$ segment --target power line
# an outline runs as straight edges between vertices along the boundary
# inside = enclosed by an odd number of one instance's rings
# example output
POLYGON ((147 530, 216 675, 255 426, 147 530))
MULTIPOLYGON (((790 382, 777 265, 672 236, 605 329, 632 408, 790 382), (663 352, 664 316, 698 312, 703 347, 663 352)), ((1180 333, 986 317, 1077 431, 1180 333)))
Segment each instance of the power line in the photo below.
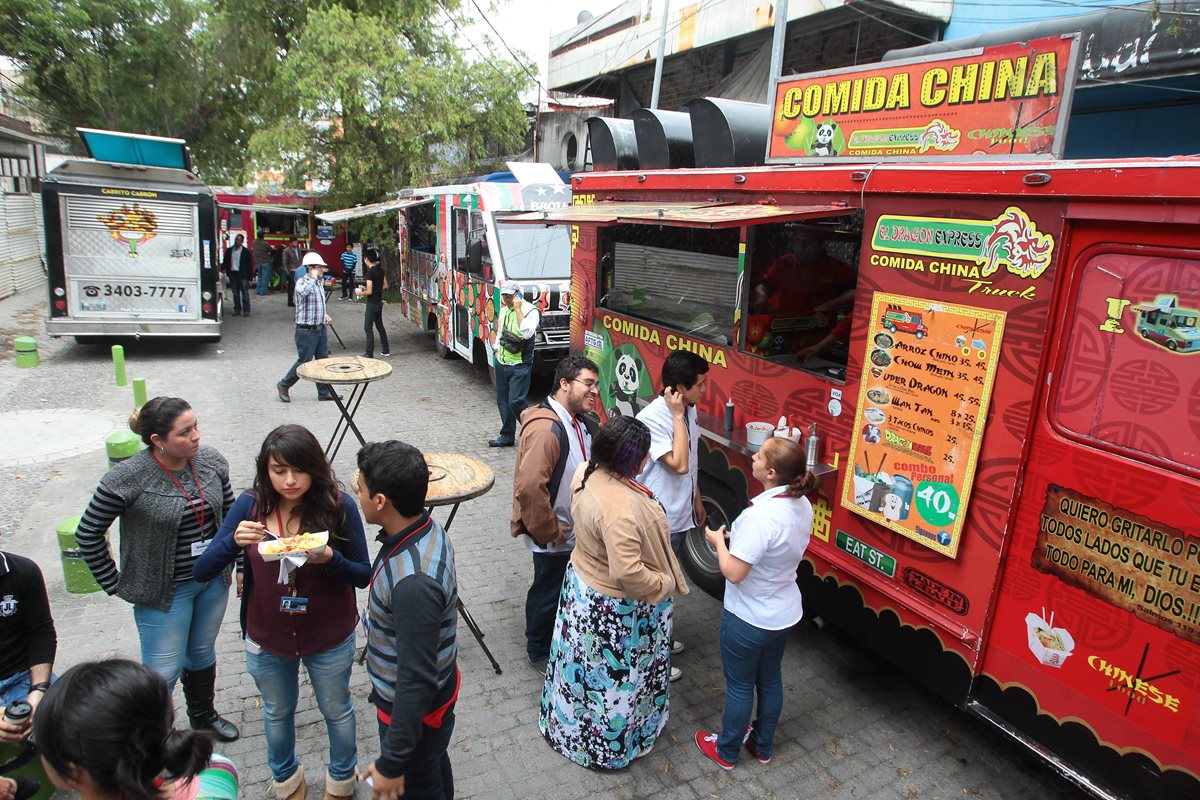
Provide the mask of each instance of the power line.
POLYGON ((538 79, 527 67, 507 43, 483 11, 475 0, 471 0, 472 5, 475 7, 479 14, 491 29, 510 54, 522 69, 534 82, 543 92, 548 92, 538 79))

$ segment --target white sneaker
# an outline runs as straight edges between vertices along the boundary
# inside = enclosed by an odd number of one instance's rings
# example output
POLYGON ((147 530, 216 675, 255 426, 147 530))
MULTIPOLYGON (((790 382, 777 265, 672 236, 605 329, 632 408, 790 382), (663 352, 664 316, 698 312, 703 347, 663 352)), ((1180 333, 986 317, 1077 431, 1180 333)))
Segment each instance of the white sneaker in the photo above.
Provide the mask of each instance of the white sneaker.
POLYGON ((671 651, 672 655, 677 655, 681 653, 685 650, 685 646, 683 642, 677 639, 672 641, 671 651))
POLYGON ((677 667, 671 667, 670 672, 669 681, 673 683, 679 680, 682 676, 682 670, 677 667))
POLYGON ((390 357, 392 354, 389 352, 381 352, 380 355, 382 357, 390 357))

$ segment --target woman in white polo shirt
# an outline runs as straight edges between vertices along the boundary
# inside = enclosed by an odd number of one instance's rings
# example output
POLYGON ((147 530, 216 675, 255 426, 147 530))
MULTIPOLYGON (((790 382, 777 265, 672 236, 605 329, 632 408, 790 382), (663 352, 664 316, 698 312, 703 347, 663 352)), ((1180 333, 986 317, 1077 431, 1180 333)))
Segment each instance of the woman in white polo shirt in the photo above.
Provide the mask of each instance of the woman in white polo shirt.
POLYGON ((809 542, 813 519, 812 507, 805 495, 816 488, 818 478, 806 469, 803 448, 788 439, 772 438, 752 457, 752 474, 765 488, 734 521, 727 545, 725 528, 706 530, 707 539, 717 551, 719 566, 727 581, 719 640, 727 688, 720 734, 700 730, 696 735, 697 747, 724 770, 733 770, 742 745, 763 765, 772 759, 774 737, 783 702, 781 665, 788 634, 802 616, 801 594, 796 581, 797 568, 809 542), (750 724, 755 691, 759 697, 758 717, 750 724))

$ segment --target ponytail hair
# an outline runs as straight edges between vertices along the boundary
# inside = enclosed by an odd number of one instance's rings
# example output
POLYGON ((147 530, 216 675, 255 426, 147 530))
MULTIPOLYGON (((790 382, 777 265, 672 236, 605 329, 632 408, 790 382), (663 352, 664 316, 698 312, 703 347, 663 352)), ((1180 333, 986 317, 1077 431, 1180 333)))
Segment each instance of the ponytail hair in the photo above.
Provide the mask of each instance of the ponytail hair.
POLYGON ((781 437, 771 437, 763 445, 760 451, 768 467, 775 470, 779 484, 788 486, 786 492, 790 497, 799 498, 815 490, 819 484, 819 480, 815 473, 808 470, 804 450, 798 443, 781 437))
POLYGON ((190 403, 180 398, 159 396, 151 399, 142 406, 134 410, 129 419, 129 426, 132 431, 140 436, 147 446, 152 446, 151 436, 157 434, 161 440, 165 441, 173 428, 175 420, 182 414, 192 409, 190 403))
POLYGON ((59 774, 69 778, 77 770, 83 770, 103 793, 126 800, 161 800, 160 780, 189 779, 205 768, 212 753, 212 739, 206 734, 173 728, 174 711, 166 681, 150 668, 124 659, 81 663, 69 670, 49 688, 34 717, 33 727, 40 754, 59 774))
POLYGON ((590 458, 579 488, 583 488, 591 475, 599 466, 622 478, 634 478, 649 451, 651 436, 648 427, 642 422, 631 416, 616 416, 601 427, 593 439, 590 458))

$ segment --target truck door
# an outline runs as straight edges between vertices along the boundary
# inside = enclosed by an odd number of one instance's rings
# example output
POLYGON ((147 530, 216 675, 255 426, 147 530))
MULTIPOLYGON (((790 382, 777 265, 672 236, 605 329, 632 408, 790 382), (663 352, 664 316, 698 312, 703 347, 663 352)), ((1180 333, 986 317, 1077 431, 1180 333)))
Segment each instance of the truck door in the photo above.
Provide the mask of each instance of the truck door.
POLYGON ((1084 221, 1074 224, 1063 263, 1065 281, 1047 325, 1050 355, 1033 419, 1022 490, 975 696, 984 714, 1024 733, 1075 769, 1130 796, 1159 797, 1163 785, 1193 776, 1179 796, 1198 796, 1197 701, 1200 690, 1200 448, 1200 339, 1196 329, 1200 295, 1200 253, 1192 227, 1146 221, 1141 223, 1084 221))
POLYGON ((452 260, 453 271, 450 324, 453 350, 473 362, 473 339, 484 338, 479 319, 492 303, 491 266, 484 215, 478 210, 455 206, 452 210, 453 249, 452 260))

